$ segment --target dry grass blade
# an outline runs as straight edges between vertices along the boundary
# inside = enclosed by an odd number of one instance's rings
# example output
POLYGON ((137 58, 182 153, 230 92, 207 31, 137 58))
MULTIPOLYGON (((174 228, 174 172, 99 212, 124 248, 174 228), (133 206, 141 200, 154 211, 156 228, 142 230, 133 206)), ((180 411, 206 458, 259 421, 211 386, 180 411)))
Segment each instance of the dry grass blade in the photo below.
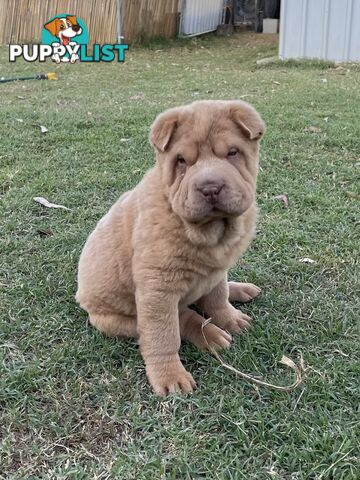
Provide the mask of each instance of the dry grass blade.
POLYGON ((203 337, 209 350, 215 357, 223 367, 231 371, 245 379, 249 381, 258 385, 270 388, 278 391, 282 391, 289 392, 293 390, 301 384, 303 380, 303 374, 305 370, 302 355, 300 361, 300 366, 296 365, 291 359, 283 355, 279 363, 287 366, 293 370, 296 374, 296 378, 294 382, 290 385, 286 386, 281 386, 272 384, 255 378, 245 373, 226 363, 216 351, 210 346, 208 342, 204 331, 204 327, 211 322, 211 318, 204 320, 201 328, 203 337))
POLYGON ((337 460, 333 463, 323 472, 322 472, 318 478, 318 480, 321 480, 328 473, 341 461, 348 457, 350 453, 355 449, 353 447, 351 450, 344 454, 337 460))
POLYGON ((301 263, 312 264, 317 263, 314 260, 308 257, 303 257, 298 260, 301 263))
POLYGON ((70 208, 69 208, 65 206, 52 203, 43 197, 34 197, 34 201, 35 201, 48 208, 62 209, 70 211, 70 208))

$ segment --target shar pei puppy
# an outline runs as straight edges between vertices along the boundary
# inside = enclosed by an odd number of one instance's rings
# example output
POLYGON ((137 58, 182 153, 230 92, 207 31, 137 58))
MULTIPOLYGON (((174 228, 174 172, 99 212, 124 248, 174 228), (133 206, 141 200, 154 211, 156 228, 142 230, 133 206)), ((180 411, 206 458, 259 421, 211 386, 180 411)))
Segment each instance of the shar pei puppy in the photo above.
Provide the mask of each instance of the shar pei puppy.
POLYGON ((252 284, 227 281, 227 271, 246 250, 254 234, 257 214, 256 199, 256 181, 258 170, 259 140, 264 134, 265 126, 260 116, 252 106, 242 101, 199 101, 188 105, 170 109, 156 117, 151 129, 150 141, 156 151, 156 162, 134 189, 123 194, 96 226, 85 244, 79 261, 77 301, 88 312, 90 323, 107 336, 137 337, 145 364, 147 377, 156 394, 163 395, 174 392, 192 392, 196 385, 192 375, 183 367, 178 353, 182 338, 202 349, 208 347, 202 332, 203 316, 188 307, 194 304, 213 321, 203 328, 208 344, 215 349, 228 348, 231 341, 231 336, 249 328, 250 318, 232 305, 231 301, 247 302, 259 294, 261 289, 252 284))

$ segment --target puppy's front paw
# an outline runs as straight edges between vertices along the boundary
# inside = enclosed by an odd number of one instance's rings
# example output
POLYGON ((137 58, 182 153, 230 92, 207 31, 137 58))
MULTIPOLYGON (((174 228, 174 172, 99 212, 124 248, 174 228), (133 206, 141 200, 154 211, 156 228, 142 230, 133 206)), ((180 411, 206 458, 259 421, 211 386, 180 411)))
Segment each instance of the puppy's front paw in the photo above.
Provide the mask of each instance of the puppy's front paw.
POLYGON ((216 351, 227 348, 229 348, 232 340, 232 338, 230 334, 213 324, 209 323, 203 327, 203 333, 201 332, 201 336, 196 344, 199 348, 204 350, 208 350, 212 349, 216 351))
POLYGON ((238 310, 229 304, 227 308, 220 311, 216 312, 216 316, 213 316, 213 320, 217 325, 231 333, 234 334, 240 333, 246 331, 250 328, 252 319, 247 315, 238 310))
POLYGON ((146 372, 148 380, 156 395, 163 396, 176 392, 183 393, 191 393, 196 388, 196 384, 191 374, 187 372, 180 361, 172 362, 168 362, 164 361, 164 363, 151 364, 146 366, 146 372))
POLYGON ((234 334, 241 333, 248 330, 251 326, 251 323, 252 319, 247 315, 238 310, 234 309, 236 311, 232 313, 230 317, 226 323, 225 329, 234 334))

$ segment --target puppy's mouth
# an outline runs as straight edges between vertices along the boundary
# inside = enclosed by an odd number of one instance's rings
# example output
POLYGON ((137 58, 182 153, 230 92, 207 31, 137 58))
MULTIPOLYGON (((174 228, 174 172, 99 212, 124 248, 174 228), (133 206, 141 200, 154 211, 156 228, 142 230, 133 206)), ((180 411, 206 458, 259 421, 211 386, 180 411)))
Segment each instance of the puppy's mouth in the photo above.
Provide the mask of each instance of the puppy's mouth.
POLYGON ((187 214, 184 218, 187 222, 197 225, 203 225, 220 219, 224 219, 224 220, 237 215, 237 213, 231 212, 224 208, 219 205, 215 204, 213 205, 207 204, 205 208, 195 211, 193 210, 187 214))
POLYGON ((71 38, 64 35, 62 35, 62 42, 64 46, 65 44, 65 46, 69 44, 71 39, 71 38))
POLYGON ((201 226, 213 221, 224 220, 240 216, 247 210, 251 202, 247 201, 244 195, 237 192, 237 194, 220 195, 216 200, 205 199, 198 195, 193 195, 191 190, 184 199, 176 195, 170 202, 174 212, 187 223, 201 226))

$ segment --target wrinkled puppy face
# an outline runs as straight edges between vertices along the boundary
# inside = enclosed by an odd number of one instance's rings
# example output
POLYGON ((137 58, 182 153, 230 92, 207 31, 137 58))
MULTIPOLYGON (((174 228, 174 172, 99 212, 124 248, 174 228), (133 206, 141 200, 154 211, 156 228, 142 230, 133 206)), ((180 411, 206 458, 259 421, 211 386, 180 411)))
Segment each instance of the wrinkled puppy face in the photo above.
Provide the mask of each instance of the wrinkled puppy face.
POLYGON ((161 169, 162 177, 169 201, 174 212, 187 222, 203 224, 219 218, 240 216, 251 206, 255 199, 256 179, 258 168, 258 141, 263 135, 265 128, 264 124, 257 112, 247 102, 237 101, 199 101, 189 105, 169 110, 158 116, 152 127, 150 140, 157 152, 157 168, 161 169))

